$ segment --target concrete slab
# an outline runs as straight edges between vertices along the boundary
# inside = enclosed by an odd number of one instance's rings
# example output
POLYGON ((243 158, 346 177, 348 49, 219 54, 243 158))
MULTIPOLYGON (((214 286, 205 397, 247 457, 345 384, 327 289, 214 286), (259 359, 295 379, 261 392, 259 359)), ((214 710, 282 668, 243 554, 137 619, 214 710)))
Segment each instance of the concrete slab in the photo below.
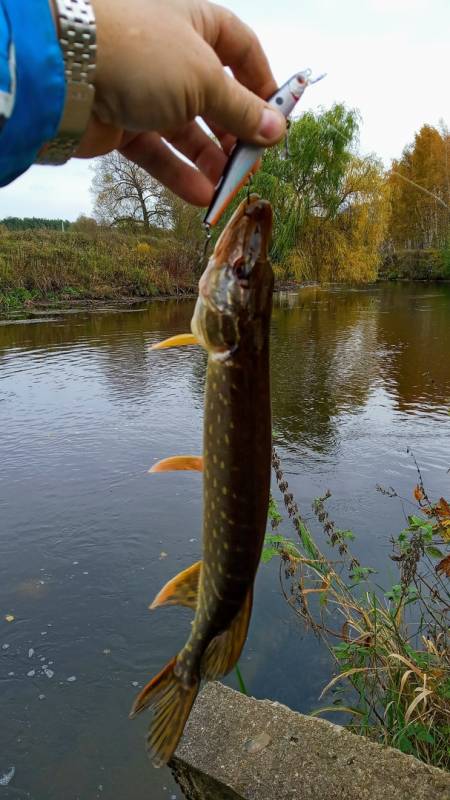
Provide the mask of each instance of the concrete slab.
POLYGON ((371 742, 327 721, 302 715, 274 702, 247 697, 216 682, 207 684, 201 693, 190 716, 183 738, 170 765, 179 784, 188 800, 450 800, 450 774, 434 768, 428 767, 414 758, 371 742))

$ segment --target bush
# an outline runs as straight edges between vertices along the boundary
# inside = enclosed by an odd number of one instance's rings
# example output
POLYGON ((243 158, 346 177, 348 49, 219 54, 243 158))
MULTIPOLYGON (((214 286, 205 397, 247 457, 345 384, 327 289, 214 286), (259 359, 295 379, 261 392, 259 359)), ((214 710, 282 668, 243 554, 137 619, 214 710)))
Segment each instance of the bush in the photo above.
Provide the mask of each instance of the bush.
MULTIPOLYGON (((339 529, 329 516, 325 505, 330 493, 314 501, 313 510, 323 529, 328 548, 337 550, 340 556, 336 562, 322 552, 304 522, 283 474, 279 458, 274 450, 273 463, 279 488, 296 534, 295 542, 278 531, 283 518, 274 499, 268 508, 273 530, 267 535, 262 560, 266 562, 277 556, 282 559, 280 579, 288 605, 327 645, 336 661, 337 674, 325 687, 321 696, 333 689, 333 703, 313 713, 340 712, 350 715, 350 728, 375 740, 395 747, 434 766, 450 769, 450 656, 447 619, 450 595, 447 580, 450 576, 450 506, 443 497, 433 503, 426 492, 418 466, 418 482, 413 493, 417 506, 416 513, 408 515, 406 528, 393 538, 392 559, 399 569, 399 580, 383 592, 371 576, 375 570, 361 564, 351 551, 351 544, 355 537, 351 531, 339 529)), ((381 492, 396 499, 396 491, 377 487, 381 492)))

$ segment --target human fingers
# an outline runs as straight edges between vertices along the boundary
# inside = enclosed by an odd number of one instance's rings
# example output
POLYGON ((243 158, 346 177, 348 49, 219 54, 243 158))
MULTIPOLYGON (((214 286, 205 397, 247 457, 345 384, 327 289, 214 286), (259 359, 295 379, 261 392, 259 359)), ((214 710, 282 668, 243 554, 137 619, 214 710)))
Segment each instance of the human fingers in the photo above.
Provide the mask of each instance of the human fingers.
POLYGON ((209 42, 224 65, 230 67, 236 79, 261 98, 266 99, 276 91, 277 86, 266 55, 257 36, 252 29, 229 10, 219 5, 211 4, 213 24, 209 42))
POLYGON ((273 108, 231 76, 221 67, 211 70, 208 77, 203 113, 214 123, 240 139, 264 146, 273 145, 282 139, 286 129, 286 121, 281 112, 273 108))
POLYGON ((137 135, 125 146, 120 149, 121 153, 146 171, 185 201, 198 206, 209 206, 213 193, 213 185, 204 174, 179 158, 162 139, 157 133, 150 132, 137 135))
POLYGON ((214 184, 216 184, 222 173, 226 163, 227 157, 225 153, 207 133, 196 122, 192 122, 170 134, 164 134, 167 141, 197 166, 200 171, 214 184))
POLYGON ((228 157, 233 147, 236 142, 236 137, 231 135, 220 126, 214 123, 210 118, 206 117, 205 121, 208 127, 213 134, 220 143, 221 147, 228 157))

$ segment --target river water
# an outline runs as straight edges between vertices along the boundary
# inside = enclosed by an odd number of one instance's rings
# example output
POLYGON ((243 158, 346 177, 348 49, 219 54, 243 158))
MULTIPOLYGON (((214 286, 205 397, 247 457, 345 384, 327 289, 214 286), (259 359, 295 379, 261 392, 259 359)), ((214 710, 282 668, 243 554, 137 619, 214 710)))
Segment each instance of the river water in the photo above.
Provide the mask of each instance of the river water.
MULTIPOLYGON (((205 356, 196 348, 150 353, 149 344, 188 328, 193 301, 166 301, 135 310, 69 314, 46 320, 3 321, 0 325, 0 778, 14 766, 15 774, 8 786, 0 786, 0 798, 63 800, 161 800, 182 797, 167 770, 154 771, 144 755, 145 716, 130 722, 126 716, 136 691, 179 649, 189 630, 190 612, 170 607, 151 614, 146 607, 166 579, 200 558, 201 476, 189 472, 148 477, 147 470, 156 459, 181 452, 200 453, 205 356)), ((412 448, 432 496, 449 495, 450 437, 450 286, 386 285, 361 289, 308 290, 276 296, 272 333, 273 421, 276 441, 289 483, 306 517, 311 516, 312 498, 330 489, 329 511, 339 526, 357 532, 355 548, 363 563, 379 569, 379 582, 395 579, 395 567, 389 559, 389 537, 404 525, 403 504, 376 491, 381 483, 410 498, 416 481, 415 466, 406 448, 412 448)), ((270 697, 305 712, 319 706, 318 695, 333 672, 328 653, 301 625, 280 595, 277 565, 273 562, 259 569, 251 630, 240 666, 250 692, 259 697, 270 697)))

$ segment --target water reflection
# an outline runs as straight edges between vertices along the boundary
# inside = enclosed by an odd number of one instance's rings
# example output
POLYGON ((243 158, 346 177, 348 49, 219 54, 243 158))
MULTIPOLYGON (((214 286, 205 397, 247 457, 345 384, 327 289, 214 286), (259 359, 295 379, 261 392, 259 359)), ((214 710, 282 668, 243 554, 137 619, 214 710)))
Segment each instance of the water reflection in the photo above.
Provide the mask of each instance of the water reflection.
MULTIPOLYGON (((142 746, 146 719, 128 723, 127 712, 137 688, 172 656, 188 634, 190 618, 185 610, 167 609, 151 616, 147 604, 167 579, 200 556, 201 480, 197 474, 147 476, 152 461, 178 452, 200 452, 205 358, 199 347, 151 354, 148 344, 188 328, 193 301, 151 303, 140 310, 69 315, 50 321, 0 324, 0 562, 3 566, 0 617, 11 612, 17 620, 10 625, 0 619, 0 690, 3 696, 0 729, 0 769, 16 765, 14 784, 1 790, 6 798, 21 796, 58 800, 62 797, 160 799, 180 794, 167 773, 155 772, 147 765, 142 746)), ((339 526, 357 530, 361 559, 386 574, 389 535, 403 526, 403 509, 375 491, 376 483, 392 484, 408 497, 415 482, 414 466, 405 448, 412 447, 435 494, 448 494, 450 363, 446 350, 450 332, 450 287, 397 286, 358 290, 316 289, 276 297, 272 333, 272 378, 274 429, 291 487, 307 514, 313 497, 330 487, 334 495, 329 508, 339 526)), ((259 571, 253 620, 242 667, 251 691, 306 710, 317 706, 319 692, 330 676, 329 657, 316 641, 304 633, 280 596, 275 563, 259 571)))

